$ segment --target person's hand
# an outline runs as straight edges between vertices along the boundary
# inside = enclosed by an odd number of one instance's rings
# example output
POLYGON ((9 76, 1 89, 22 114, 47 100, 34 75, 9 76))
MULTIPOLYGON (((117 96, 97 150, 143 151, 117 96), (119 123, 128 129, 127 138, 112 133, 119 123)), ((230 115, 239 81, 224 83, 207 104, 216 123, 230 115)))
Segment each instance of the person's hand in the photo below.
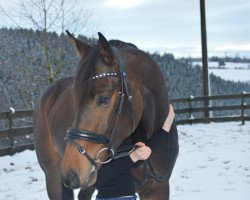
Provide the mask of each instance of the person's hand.
POLYGON ((150 148, 143 143, 142 142, 139 142, 135 144, 139 147, 130 154, 130 158, 131 158, 133 162, 137 162, 139 160, 145 160, 150 156, 152 151, 151 150, 150 148))
POLYGON ((169 112, 167 117, 164 123, 162 128, 167 132, 169 132, 172 124, 174 120, 175 115, 174 110, 172 105, 170 103, 169 108, 169 112))

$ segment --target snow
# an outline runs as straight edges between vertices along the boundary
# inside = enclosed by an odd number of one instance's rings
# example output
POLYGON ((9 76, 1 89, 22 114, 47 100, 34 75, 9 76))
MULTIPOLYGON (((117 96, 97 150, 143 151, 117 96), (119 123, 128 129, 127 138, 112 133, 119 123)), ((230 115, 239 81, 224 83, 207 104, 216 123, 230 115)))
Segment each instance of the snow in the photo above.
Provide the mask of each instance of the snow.
MULTIPOLYGON (((236 82, 240 81, 241 82, 250 82, 250 63, 239 63, 225 62, 225 66, 221 66, 224 68, 219 68, 218 62, 210 62, 208 63, 209 69, 209 73, 220 77, 223 79, 232 81, 236 82)), ((202 63, 200 62, 192 62, 193 66, 198 65, 202 66, 202 63)))
POLYGON ((8 156, 0 157, 0 175, 1 179, 0 184, 0 199, 3 200, 24 200, 22 199, 29 200, 48 199, 46 192, 45 185, 45 178, 37 161, 36 155, 34 151, 27 150, 23 152, 15 154, 14 156, 8 156))
MULTIPOLYGON (((250 189, 250 122, 246 122, 242 127, 239 122, 232 122, 228 123, 219 123, 188 125, 178 125, 179 135, 180 153, 170 181, 171 191, 171 200, 209 200, 213 199, 228 200, 233 200, 237 199, 244 200, 249 200, 248 190, 250 189)), ((8 156, 0 157, 0 200, 44 200, 48 199, 46 192, 44 175, 37 162, 36 156, 34 151, 27 150, 12 156, 8 156)))
POLYGON ((13 115, 15 113, 15 109, 13 107, 9 107, 10 110, 13 115))
POLYGON ((205 124, 178 126, 179 133, 180 153, 171 181, 171 197, 175 200, 208 200, 212 199, 229 200, 233 200, 237 199, 244 200, 249 200, 248 190, 250 189, 250 122, 243 126, 239 126, 239 123, 215 123, 204 125, 205 124))
POLYGON ((209 69, 209 73, 211 73, 222 78, 226 80, 228 80, 236 82, 240 81, 241 82, 250 82, 250 70, 248 69, 209 69))

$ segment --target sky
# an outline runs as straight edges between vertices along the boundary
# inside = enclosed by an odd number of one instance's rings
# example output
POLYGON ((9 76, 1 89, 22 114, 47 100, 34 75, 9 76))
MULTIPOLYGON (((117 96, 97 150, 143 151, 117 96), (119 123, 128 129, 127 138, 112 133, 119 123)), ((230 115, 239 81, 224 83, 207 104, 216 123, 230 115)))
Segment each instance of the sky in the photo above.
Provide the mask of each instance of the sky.
MULTIPOLYGON (((92 8, 92 13, 93 35, 98 31, 102 32, 108 39, 119 39, 136 44, 139 48, 152 51, 165 52, 172 52, 176 57, 185 56, 201 56, 200 10, 200 0, 96 0, 91 2, 92 8)), ((208 51, 209 55, 218 55, 222 56, 229 55, 235 56, 236 55, 250 57, 250 0, 206 0, 206 11, 207 33, 208 51)))
MULTIPOLYGON (((85 0, 83 1, 79 0, 78 3, 82 5, 84 9, 91 11, 89 19, 81 33, 91 37, 97 37, 97 32, 102 32, 107 39, 119 39, 127 42, 131 42, 138 46, 140 49, 155 52, 164 53, 162 52, 172 53, 177 57, 187 56, 196 57, 201 57, 201 42, 200 19, 200 0, 85 0)), ((206 10, 207 32, 208 52, 209 56, 215 55, 222 56, 233 56, 250 57, 250 0, 206 0, 206 10)), ((0 0, 0 3, 8 4, 6 0, 0 0)))

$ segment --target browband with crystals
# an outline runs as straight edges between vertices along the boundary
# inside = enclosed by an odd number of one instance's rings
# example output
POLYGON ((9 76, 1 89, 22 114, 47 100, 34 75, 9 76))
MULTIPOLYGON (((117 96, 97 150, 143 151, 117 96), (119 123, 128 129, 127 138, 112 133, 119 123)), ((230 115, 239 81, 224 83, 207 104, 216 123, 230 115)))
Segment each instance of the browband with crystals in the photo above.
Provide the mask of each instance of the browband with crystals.
POLYGON ((127 76, 126 75, 126 73, 124 72, 104 72, 106 73, 101 73, 89 79, 89 80, 93 80, 102 78, 110 76, 123 77, 127 76))

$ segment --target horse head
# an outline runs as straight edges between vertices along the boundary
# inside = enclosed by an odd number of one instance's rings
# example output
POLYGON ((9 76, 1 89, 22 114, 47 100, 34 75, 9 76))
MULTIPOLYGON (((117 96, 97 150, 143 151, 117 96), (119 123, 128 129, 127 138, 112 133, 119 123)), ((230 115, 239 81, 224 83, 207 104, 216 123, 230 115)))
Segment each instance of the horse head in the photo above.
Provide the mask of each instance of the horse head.
MULTIPOLYGON (((134 74, 128 74, 124 71, 126 62, 125 57, 120 49, 109 44, 103 35, 99 32, 99 40, 96 46, 91 46, 77 39, 68 33, 69 38, 77 52, 80 60, 74 79, 72 87, 72 96, 74 104, 75 112, 72 128, 68 130, 68 139, 62 164, 62 171, 65 178, 65 185, 75 188, 84 185, 92 184, 95 181, 96 169, 99 165, 96 159, 104 161, 123 140, 131 134, 138 123, 142 112, 142 99, 139 92, 139 81, 134 74), (82 156, 78 151, 86 152, 86 156, 82 156), (129 110, 129 106, 133 106, 133 110, 129 110), (133 96, 133 103, 129 102, 133 96)), ((122 42, 117 46, 122 46, 122 42)), ((131 50, 134 47, 130 45, 131 50)))
POLYGON ((99 167, 103 164, 111 159, 120 144, 133 133, 136 139, 142 141, 149 137, 152 132, 162 124, 167 112, 166 107, 167 101, 161 102, 167 99, 167 92, 161 92, 166 89, 164 78, 160 70, 156 65, 154 61, 132 44, 116 40, 107 41, 103 35, 99 33, 99 39, 96 45, 91 46, 76 38, 67 31, 68 36, 80 59, 74 78, 71 90, 71 95, 74 103, 73 107, 75 113, 72 125, 68 130, 65 138, 66 146, 61 167, 65 185, 71 188, 85 187, 94 183, 96 179, 96 175, 99 167), (157 119, 157 115, 165 116, 157 119), (145 133, 140 134, 141 130, 145 133), (163 99, 157 99, 158 97, 163 99))

